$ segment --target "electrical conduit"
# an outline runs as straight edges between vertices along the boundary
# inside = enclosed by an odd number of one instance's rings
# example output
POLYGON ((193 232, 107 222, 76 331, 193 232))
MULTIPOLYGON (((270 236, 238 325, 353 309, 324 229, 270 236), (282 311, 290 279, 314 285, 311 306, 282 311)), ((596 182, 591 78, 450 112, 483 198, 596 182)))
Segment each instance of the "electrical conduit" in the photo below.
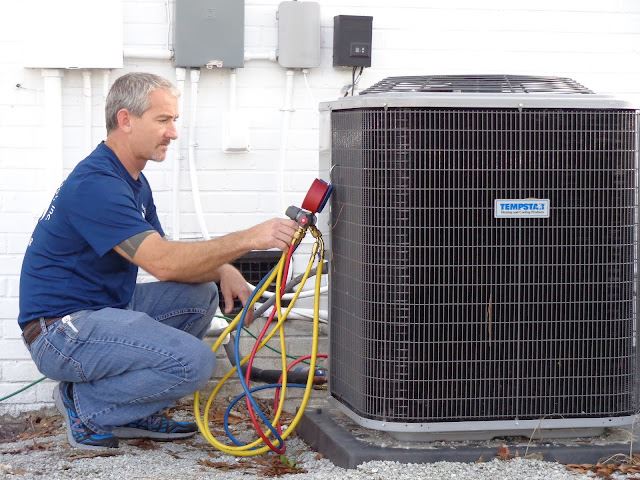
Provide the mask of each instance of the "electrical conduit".
POLYGON ((291 114, 293 107, 294 69, 287 69, 286 74, 286 79, 284 103, 282 109, 283 114, 282 116, 281 131, 280 152, 277 171, 278 203, 280 211, 285 211, 287 207, 284 196, 284 183, 288 142, 291 114))
POLYGON ((202 207, 195 163, 195 151, 196 147, 195 132, 197 108, 198 85, 200 77, 200 69, 190 69, 190 109, 188 131, 188 161, 193 201, 196 215, 204 241, 210 239, 204 216, 202 207))
MULTIPOLYGON (((178 130, 178 137, 174 142, 174 153, 172 171, 172 236, 173 240, 180 240, 180 168, 182 161, 181 136, 178 130)), ((178 102, 178 113, 182 115, 184 104, 184 91, 186 72, 184 68, 177 67, 176 70, 176 84, 179 93, 178 102)), ((179 126, 176 127, 180 130, 179 126)))

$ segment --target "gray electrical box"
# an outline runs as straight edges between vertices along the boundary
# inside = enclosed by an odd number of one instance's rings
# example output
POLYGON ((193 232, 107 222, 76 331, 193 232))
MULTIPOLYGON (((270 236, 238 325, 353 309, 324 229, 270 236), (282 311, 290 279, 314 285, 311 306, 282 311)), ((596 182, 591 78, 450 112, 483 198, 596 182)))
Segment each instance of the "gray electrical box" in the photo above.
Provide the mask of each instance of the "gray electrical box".
POLYGON ((180 67, 220 67, 231 68, 244 67, 244 0, 177 0, 175 8, 175 66, 180 67))
POLYGON ((318 2, 286 1, 279 4, 277 16, 278 20, 278 63, 285 68, 308 68, 320 66, 320 9, 318 2))
POLYGON ((334 17, 334 25, 333 66, 371 67, 372 21, 373 17, 367 16, 338 15, 334 17))

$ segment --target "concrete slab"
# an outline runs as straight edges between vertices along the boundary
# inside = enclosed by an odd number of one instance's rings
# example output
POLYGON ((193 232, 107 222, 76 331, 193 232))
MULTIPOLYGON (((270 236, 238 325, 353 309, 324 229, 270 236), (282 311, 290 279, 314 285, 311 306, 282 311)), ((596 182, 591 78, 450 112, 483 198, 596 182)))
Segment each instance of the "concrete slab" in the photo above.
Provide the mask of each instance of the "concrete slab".
POLYGON ((404 442, 396 440, 387 433, 369 430, 359 426, 325 401, 314 402, 314 406, 306 411, 297 429, 297 433, 306 443, 332 461, 336 465, 346 468, 354 468, 365 462, 375 460, 396 461, 402 463, 429 463, 441 461, 471 462, 488 461, 496 457, 520 457, 559 462, 565 464, 594 464, 605 459, 621 454, 627 456, 638 451, 633 441, 633 435, 628 430, 606 429, 605 434, 599 437, 541 441, 530 442, 526 437, 510 437, 495 439, 490 441, 444 442, 404 442))

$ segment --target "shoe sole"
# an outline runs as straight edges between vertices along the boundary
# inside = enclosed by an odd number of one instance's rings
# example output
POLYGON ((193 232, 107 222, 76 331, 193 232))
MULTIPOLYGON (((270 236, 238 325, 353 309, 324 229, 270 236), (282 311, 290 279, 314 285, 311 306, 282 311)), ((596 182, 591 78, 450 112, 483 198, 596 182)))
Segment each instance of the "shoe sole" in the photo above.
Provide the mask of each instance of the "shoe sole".
POLYGON ((80 449, 93 450, 100 450, 116 448, 117 447, 110 447, 89 445, 78 443, 73 436, 70 425, 70 420, 60 392, 60 384, 54 390, 53 397, 56 407, 65 421, 65 425, 67 436, 67 440, 72 447, 80 449))
POLYGON ((194 436, 197 432, 173 433, 150 432, 146 430, 128 427, 115 427, 112 432, 117 438, 125 439, 146 438, 161 441, 171 441, 171 440, 187 438, 194 436))

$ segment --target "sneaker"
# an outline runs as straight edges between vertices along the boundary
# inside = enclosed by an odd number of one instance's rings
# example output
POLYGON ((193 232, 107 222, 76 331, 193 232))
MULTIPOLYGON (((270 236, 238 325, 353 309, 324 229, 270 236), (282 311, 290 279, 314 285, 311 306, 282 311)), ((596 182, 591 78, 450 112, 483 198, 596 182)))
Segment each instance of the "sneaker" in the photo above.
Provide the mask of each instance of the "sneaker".
POLYGON ((147 438, 157 440, 168 440, 185 438, 193 436, 198 430, 197 425, 193 422, 185 422, 175 421, 161 414, 153 414, 144 418, 113 429, 113 433, 120 438, 147 438))
POLYGON ((71 446, 78 448, 85 449, 118 448, 118 439, 112 434, 98 434, 87 427, 78 416, 73 400, 73 383, 62 382, 54 390, 54 395, 55 405, 65 420, 68 440, 71 446))

